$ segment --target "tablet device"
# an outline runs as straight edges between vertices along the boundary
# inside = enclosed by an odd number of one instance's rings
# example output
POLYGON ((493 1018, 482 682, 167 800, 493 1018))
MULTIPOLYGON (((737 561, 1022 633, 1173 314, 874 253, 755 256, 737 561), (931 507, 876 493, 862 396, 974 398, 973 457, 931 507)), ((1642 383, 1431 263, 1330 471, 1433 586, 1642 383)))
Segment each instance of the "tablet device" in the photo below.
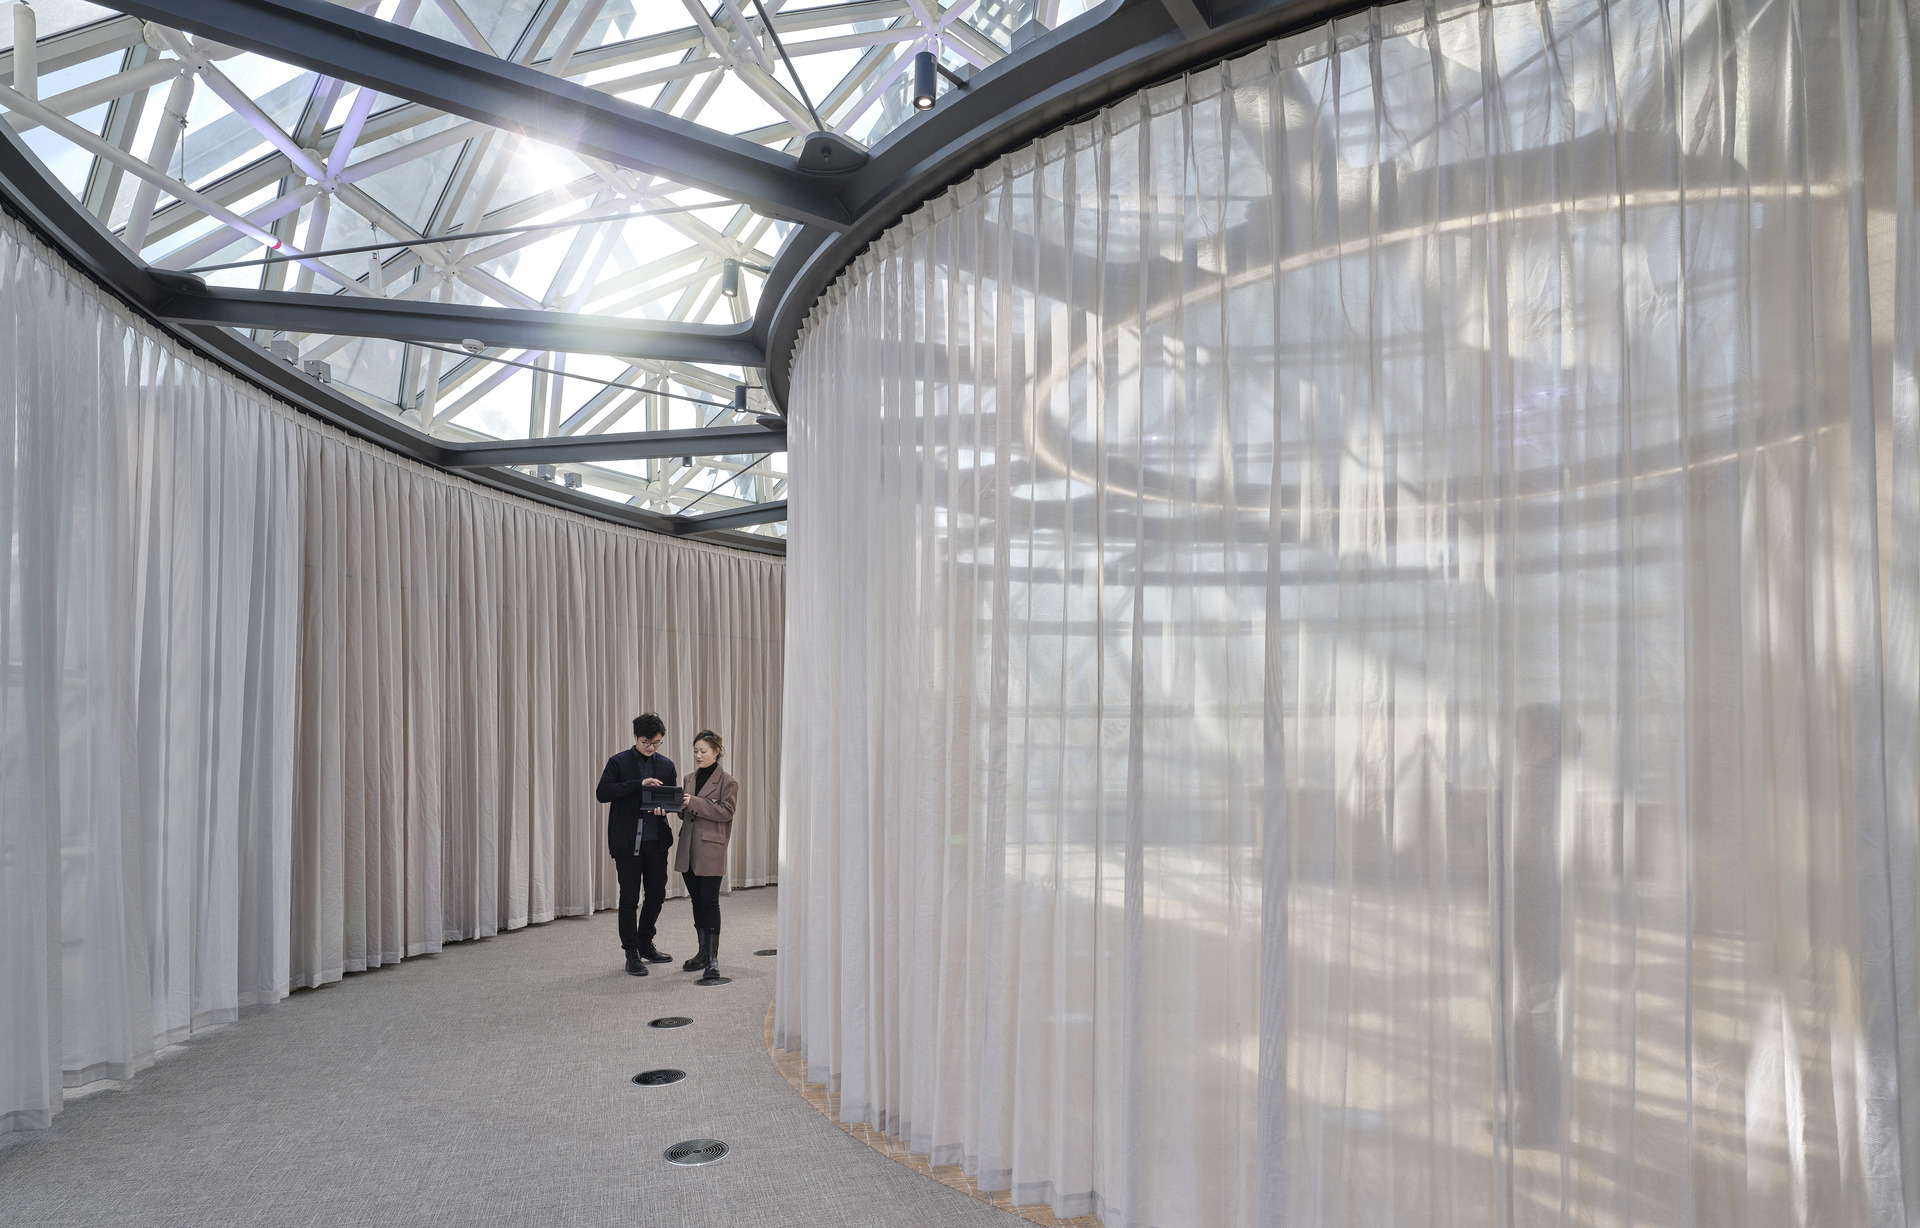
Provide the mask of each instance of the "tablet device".
POLYGON ((653 786, 643 785, 640 794, 640 805, 645 810, 663 809, 673 813, 683 810, 684 790, 677 786, 653 786))

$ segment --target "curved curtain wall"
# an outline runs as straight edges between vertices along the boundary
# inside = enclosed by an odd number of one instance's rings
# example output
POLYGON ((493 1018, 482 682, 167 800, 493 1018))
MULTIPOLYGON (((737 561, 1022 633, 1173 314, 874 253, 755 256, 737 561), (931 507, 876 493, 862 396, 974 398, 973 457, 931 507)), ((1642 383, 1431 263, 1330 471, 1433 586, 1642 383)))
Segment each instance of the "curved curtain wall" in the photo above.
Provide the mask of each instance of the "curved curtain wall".
POLYGON ((47 1125, 66 1086, 132 1075, 161 1047, 256 1003, 461 939, 612 905, 617 892, 594 788, 606 756, 631 743, 628 720, 644 706, 660 711, 677 756, 703 724, 723 732, 742 789, 730 881, 749 886, 775 879, 784 563, 646 535, 506 498, 381 452, 263 399, 141 325, 9 221, 0 218, 0 536, 10 551, 0 576, 0 901, 0 1129, 47 1125))
POLYGON ((1920 795, 1920 507, 1911 27, 1902 3, 1550 2, 1381 8, 1151 90, 990 166, 880 237, 814 310, 796 361, 778 1033, 858 1116, 996 1187, 1122 1225, 1910 1223, 1920 1189, 1915 834, 1920 795))

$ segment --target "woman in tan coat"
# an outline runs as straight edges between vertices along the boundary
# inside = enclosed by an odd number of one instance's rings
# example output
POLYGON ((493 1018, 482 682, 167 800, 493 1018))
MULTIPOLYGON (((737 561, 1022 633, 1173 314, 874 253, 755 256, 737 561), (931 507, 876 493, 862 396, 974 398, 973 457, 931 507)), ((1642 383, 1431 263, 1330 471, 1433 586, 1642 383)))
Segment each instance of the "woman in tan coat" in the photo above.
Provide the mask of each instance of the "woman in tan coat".
POLYGON ((718 894, 727 859, 727 851, 738 791, 737 782, 718 765, 725 751, 721 737, 710 730, 702 730, 695 738, 693 748, 695 771, 685 779, 686 797, 682 814, 683 822, 673 868, 682 873, 690 893, 699 952, 683 964, 683 971, 704 970, 703 981, 718 980, 717 947, 721 927, 718 894))

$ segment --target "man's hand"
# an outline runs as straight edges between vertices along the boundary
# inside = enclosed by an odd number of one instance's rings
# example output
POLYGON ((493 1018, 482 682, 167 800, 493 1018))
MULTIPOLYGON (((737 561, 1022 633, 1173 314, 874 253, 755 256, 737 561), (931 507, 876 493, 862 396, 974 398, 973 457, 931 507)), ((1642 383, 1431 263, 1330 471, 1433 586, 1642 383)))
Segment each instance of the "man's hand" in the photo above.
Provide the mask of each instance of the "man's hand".
POLYGON ((663 783, 657 778, 650 777, 644 779, 641 784, 651 786, 658 786, 663 783))

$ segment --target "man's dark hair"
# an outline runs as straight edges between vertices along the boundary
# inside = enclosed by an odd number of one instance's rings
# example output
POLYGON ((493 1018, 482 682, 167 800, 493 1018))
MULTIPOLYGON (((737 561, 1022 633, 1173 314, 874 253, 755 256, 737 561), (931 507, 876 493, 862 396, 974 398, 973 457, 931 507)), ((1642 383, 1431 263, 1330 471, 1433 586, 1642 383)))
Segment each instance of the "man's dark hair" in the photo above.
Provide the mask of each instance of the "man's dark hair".
POLYGON ((634 718, 632 724, 633 734, 636 739, 645 739, 665 735, 665 724, 659 716, 651 712, 646 712, 634 718))

